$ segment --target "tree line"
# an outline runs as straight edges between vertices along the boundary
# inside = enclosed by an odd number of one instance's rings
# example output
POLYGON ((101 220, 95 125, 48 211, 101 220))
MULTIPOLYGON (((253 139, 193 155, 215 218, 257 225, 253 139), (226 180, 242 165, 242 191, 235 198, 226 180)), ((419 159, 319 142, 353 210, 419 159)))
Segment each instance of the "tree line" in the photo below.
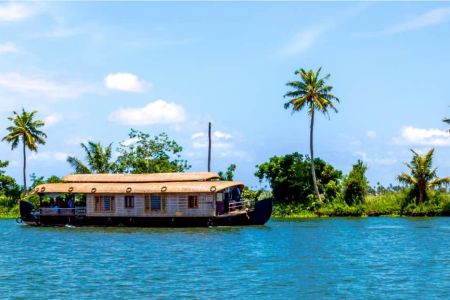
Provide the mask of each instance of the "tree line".
MULTIPOLYGON (((282 156, 274 156, 268 161, 256 166, 255 176, 262 181, 267 181, 277 202, 320 205, 338 199, 350 205, 362 204, 368 192, 372 190, 365 175, 367 168, 363 161, 358 160, 347 176, 322 159, 314 157, 314 125, 316 121, 316 112, 329 116, 329 111, 338 112, 336 105, 340 100, 332 93, 333 87, 328 83, 330 73, 321 78, 321 67, 317 71, 301 69, 294 72, 298 79, 290 81, 285 84, 291 89, 283 96, 288 99, 283 108, 298 112, 305 110, 310 119, 309 142, 310 154, 304 155, 296 152, 282 156)), ((154 136, 131 128, 126 141, 121 143, 116 149, 119 154, 114 160, 112 144, 104 146, 99 142, 89 141, 80 145, 85 154, 84 158, 69 156, 66 161, 72 166, 75 173, 141 173, 182 172, 191 168, 188 162, 181 157, 182 147, 164 132, 154 136)), ((26 156, 27 150, 37 152, 39 145, 45 145, 47 134, 40 129, 45 125, 43 121, 36 119, 37 111, 27 112, 23 108, 21 112, 14 111, 12 116, 8 118, 11 123, 7 128, 8 134, 1 140, 10 144, 13 151, 21 146, 23 158, 23 185, 22 189, 13 178, 5 175, 4 168, 8 165, 8 161, 0 161, 0 191, 4 196, 17 199, 21 191, 26 194, 27 190, 26 156)), ((410 173, 404 172, 397 176, 398 182, 410 187, 410 192, 417 204, 426 201, 430 190, 448 185, 450 177, 438 178, 432 164, 434 149, 430 149, 424 156, 412 150, 412 160, 406 164, 410 173)), ((222 180, 232 180, 237 165, 233 164, 224 172, 218 172, 222 180)), ((44 182, 57 182, 59 177, 53 176, 46 180, 33 174, 33 185, 44 182)), ((450 124, 449 118, 442 121, 450 124)), ((259 195, 254 190, 250 195, 259 195)))

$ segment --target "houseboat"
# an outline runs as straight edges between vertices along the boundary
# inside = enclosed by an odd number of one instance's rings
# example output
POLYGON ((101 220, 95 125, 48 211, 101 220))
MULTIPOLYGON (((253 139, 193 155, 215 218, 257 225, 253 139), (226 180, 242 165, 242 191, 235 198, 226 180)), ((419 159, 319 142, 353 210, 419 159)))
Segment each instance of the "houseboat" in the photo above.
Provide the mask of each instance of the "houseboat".
POLYGON ((20 204, 20 217, 17 222, 24 222, 29 225, 40 226, 115 226, 160 227, 215 226, 244 225, 264 225, 269 219, 272 212, 272 199, 256 200, 245 200, 241 197, 244 186, 241 182, 219 180, 218 174, 210 172, 188 172, 184 173, 134 174, 74 174, 63 177, 63 183, 50 183, 38 185, 33 192, 40 199, 35 204, 22 200, 20 204))

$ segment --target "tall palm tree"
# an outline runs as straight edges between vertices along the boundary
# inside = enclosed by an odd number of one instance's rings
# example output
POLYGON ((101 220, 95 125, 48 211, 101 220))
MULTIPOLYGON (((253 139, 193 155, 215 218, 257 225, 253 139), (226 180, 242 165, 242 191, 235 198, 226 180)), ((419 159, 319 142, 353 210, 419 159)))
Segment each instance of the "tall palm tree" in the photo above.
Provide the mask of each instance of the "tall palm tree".
POLYGON ((115 171, 116 167, 115 162, 111 162, 112 152, 112 144, 104 148, 102 147, 101 143, 97 143, 90 141, 88 141, 87 145, 81 142, 81 146, 84 150, 86 154, 87 166, 79 159, 70 155, 67 159, 67 162, 74 168, 76 173, 82 174, 99 173, 110 173, 115 171))
POLYGON ((40 120, 34 120, 35 114, 38 112, 35 110, 28 114, 23 108, 20 114, 13 110, 13 116, 8 118, 9 120, 13 122, 12 126, 7 127, 8 134, 4 137, 3 137, 2 141, 6 141, 11 144, 11 148, 12 150, 18 147, 19 143, 22 142, 23 154, 23 172, 24 192, 28 191, 27 190, 26 177, 26 150, 27 148, 32 151, 37 152, 37 148, 38 144, 45 145, 45 138, 48 136, 42 131, 38 129, 46 124, 40 120))
POLYGON ((432 169, 432 161, 434 149, 429 150, 426 155, 422 156, 418 154, 418 153, 411 149, 413 156, 410 163, 404 163, 410 170, 411 174, 404 172, 400 174, 397 178, 400 182, 411 185, 413 186, 416 197, 416 203, 422 203, 426 196, 426 191, 434 187, 438 187, 450 183, 450 177, 437 178, 436 172, 437 168, 432 169))
POLYGON ((315 112, 316 110, 324 114, 329 115, 329 108, 336 112, 338 112, 333 102, 334 101, 339 102, 339 99, 330 92, 334 88, 326 83, 330 76, 330 73, 320 79, 321 67, 315 72, 312 70, 307 71, 303 69, 295 71, 295 75, 300 75, 300 81, 289 81, 286 85, 294 89, 294 90, 287 92, 284 97, 292 98, 284 104, 285 109, 292 107, 292 112, 296 112, 300 111, 304 108, 306 108, 310 117, 310 145, 311 167, 311 172, 315 193, 318 200, 321 201, 319 190, 317 184, 314 163, 313 138, 314 120, 315 112))

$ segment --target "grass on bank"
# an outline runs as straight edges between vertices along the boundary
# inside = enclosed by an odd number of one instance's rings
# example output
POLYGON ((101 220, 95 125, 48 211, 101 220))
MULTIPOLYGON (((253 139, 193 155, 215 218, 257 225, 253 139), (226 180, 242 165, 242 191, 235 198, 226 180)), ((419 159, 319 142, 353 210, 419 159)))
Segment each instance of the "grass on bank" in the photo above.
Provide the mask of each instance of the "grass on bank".
POLYGON ((337 200, 314 207, 307 207, 297 204, 279 204, 275 203, 272 216, 275 218, 286 218, 290 219, 301 218, 326 217, 350 217, 379 216, 450 216, 450 194, 436 192, 430 193, 430 197, 426 202, 419 204, 409 200, 406 192, 393 192, 374 196, 372 195, 366 197, 364 203, 356 205, 350 206, 341 200, 337 200))

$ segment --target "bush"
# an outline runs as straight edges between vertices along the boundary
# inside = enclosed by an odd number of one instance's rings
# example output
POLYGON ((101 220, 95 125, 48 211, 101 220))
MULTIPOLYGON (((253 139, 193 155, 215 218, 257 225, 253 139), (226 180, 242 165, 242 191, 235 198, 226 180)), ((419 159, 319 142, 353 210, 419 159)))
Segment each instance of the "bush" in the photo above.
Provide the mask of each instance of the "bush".
POLYGON ((367 165, 366 167, 360 159, 353 167, 346 179, 345 179, 343 184, 344 190, 344 198, 345 202, 349 205, 362 204, 368 191, 369 186, 367 178, 365 177, 365 173, 367 169, 367 165))

